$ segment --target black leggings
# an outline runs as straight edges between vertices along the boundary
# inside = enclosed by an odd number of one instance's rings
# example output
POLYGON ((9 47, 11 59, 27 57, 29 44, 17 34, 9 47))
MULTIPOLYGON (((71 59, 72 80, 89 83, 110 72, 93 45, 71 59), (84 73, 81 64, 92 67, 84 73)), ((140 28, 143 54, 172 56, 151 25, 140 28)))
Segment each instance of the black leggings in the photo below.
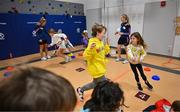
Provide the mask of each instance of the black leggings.
POLYGON ((135 78, 136 81, 139 82, 139 77, 136 67, 137 67, 143 80, 146 81, 147 79, 143 71, 142 65, 140 64, 132 64, 130 63, 131 68, 134 74, 135 78))

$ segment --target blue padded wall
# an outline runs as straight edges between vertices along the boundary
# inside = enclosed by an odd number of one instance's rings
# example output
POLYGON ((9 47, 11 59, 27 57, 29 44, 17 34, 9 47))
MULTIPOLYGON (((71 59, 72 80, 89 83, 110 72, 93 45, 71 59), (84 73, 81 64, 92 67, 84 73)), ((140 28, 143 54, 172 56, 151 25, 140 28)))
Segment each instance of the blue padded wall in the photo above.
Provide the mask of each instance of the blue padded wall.
MULTIPOLYGON (((13 57, 17 57, 31 54, 39 52, 39 48, 36 37, 33 37, 32 32, 35 26, 36 22, 38 22, 42 15, 24 14, 0 14, 0 60, 6 59, 10 58, 10 53, 11 53, 13 57)), ((61 29, 68 37, 72 44, 76 45, 80 45, 81 43, 82 37, 81 35, 82 31, 86 29, 86 21, 85 16, 74 16, 54 15, 46 15, 47 22, 46 26, 47 32, 49 28, 53 28, 56 30, 61 29)), ((49 38, 49 44, 51 38, 49 38)))

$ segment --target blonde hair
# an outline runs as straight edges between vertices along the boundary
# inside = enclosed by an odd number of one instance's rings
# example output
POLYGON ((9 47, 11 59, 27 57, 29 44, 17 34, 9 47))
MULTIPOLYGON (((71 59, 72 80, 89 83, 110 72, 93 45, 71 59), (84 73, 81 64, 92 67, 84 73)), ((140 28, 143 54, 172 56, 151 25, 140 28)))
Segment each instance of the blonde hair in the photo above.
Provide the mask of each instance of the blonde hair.
POLYGON ((122 14, 121 17, 125 18, 126 22, 129 23, 129 18, 126 14, 122 14))
POLYGON ((41 19, 39 21, 40 24, 44 24, 42 23, 47 22, 45 18, 43 17, 41 17, 41 19))

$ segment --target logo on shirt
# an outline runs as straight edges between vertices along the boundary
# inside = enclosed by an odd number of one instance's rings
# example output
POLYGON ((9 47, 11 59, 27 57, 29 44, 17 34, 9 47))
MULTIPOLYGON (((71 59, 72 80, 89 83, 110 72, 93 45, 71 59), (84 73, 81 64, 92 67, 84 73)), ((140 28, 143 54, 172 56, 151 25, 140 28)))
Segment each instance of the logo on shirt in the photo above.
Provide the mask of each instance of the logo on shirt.
POLYGON ((5 40, 4 35, 3 33, 0 33, 0 40, 5 40))
POLYGON ((123 27, 124 31, 126 28, 124 25, 123 27))

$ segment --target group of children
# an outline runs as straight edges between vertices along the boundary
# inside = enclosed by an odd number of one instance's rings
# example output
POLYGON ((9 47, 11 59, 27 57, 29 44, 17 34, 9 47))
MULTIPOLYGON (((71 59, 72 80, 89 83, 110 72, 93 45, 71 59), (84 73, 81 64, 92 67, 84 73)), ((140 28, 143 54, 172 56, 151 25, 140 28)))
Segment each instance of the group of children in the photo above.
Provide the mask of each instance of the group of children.
MULTIPOLYGON (((83 95, 84 91, 91 89, 95 87, 97 83, 108 79, 105 77, 106 71, 106 65, 107 61, 106 56, 110 51, 109 43, 107 37, 107 41, 105 43, 103 42, 104 36, 107 30, 105 26, 99 24, 95 24, 92 28, 92 35, 93 37, 89 39, 88 34, 86 30, 84 30, 82 34, 83 38, 83 42, 85 50, 83 54, 84 59, 87 61, 87 68, 89 72, 92 76, 94 81, 81 87, 77 88, 77 91, 80 97, 80 100, 83 100, 83 95)), ((131 34, 130 38, 129 38, 131 27, 129 23, 129 19, 127 15, 123 14, 120 18, 121 22, 122 20, 121 26, 114 35, 119 35, 120 37, 118 41, 118 48, 117 46, 118 56, 116 60, 117 61, 122 61, 121 53, 121 49, 122 45, 124 45, 126 50, 126 58, 127 58, 124 63, 125 63, 129 62, 132 70, 134 74, 137 85, 139 90, 143 90, 143 89, 140 82, 139 77, 137 70, 138 69, 142 78, 145 82, 149 89, 153 89, 153 86, 150 84, 145 75, 141 64, 146 54, 146 45, 143 39, 139 33, 137 32, 131 34)), ((56 45, 57 49, 55 53, 56 55, 64 58, 66 62, 70 62, 72 60, 70 56, 66 55, 72 51, 68 48, 74 48, 70 41, 68 40, 66 35, 60 32, 57 32, 53 29, 51 29, 47 32, 44 27, 46 24, 46 20, 43 16, 38 23, 33 33, 39 38, 40 52, 41 56, 41 60, 45 60, 49 58, 47 51, 48 51, 47 48, 56 45), (47 34, 51 36, 51 42, 48 46, 47 41, 45 34, 47 34), (43 55, 43 51, 45 51, 45 58, 43 55)))
MULTIPOLYGON (((77 87, 77 92, 79 96, 81 101, 85 100, 83 96, 85 91, 92 89, 97 87, 98 83, 110 80, 106 78, 106 65, 107 61, 106 56, 110 51, 109 41, 107 37, 106 42, 103 42, 104 36, 107 30, 105 26, 99 24, 95 24, 92 28, 92 38, 88 39, 88 34, 86 30, 82 33, 84 46, 85 48, 83 55, 83 56, 87 63, 87 68, 88 72, 92 75, 93 81, 81 87, 77 87)), ((118 56, 116 60, 117 61, 124 61, 123 63, 127 63, 129 62, 131 68, 134 74, 138 89, 142 91, 143 89, 140 82, 139 77, 137 70, 138 69, 142 78, 149 89, 152 90, 153 86, 150 84, 145 75, 142 66, 142 62, 146 54, 146 49, 147 47, 144 41, 139 32, 135 32, 130 35, 131 25, 130 27, 128 15, 124 14, 120 18, 122 22, 121 26, 114 35, 119 35, 120 37, 118 41, 118 48, 117 46, 118 56), (124 60, 121 56, 121 48, 123 44, 125 46, 126 54, 126 59, 124 60)), ((47 45, 47 40, 42 38, 43 35, 39 35, 40 41, 39 39, 41 58, 43 60, 45 60, 45 58, 50 58, 47 53, 47 47, 49 47, 55 45, 58 47, 57 52, 56 50, 56 55, 65 58, 66 63, 67 62, 71 61, 71 57, 70 57, 65 54, 71 52, 68 48, 72 47, 73 49, 73 46, 67 38, 66 34, 61 33, 57 33, 54 29, 50 29, 48 33, 52 38, 52 40, 51 44, 47 45), (45 51, 46 57, 43 57, 42 52, 45 51)), ((45 18, 41 18, 41 19, 35 30, 35 34, 37 34, 42 32, 47 33, 44 29, 46 22, 45 18)), ((92 98, 86 105, 88 108, 91 107, 91 103, 95 103, 92 98)), ((93 107, 91 108, 95 108, 97 107, 93 107)))
MULTIPOLYGON (((66 79, 58 75, 43 69, 32 67, 18 67, 15 71, 11 72, 11 77, 1 83, 0 84, 0 110, 22 111, 26 110, 27 111, 73 111, 76 105, 77 101, 75 91, 71 83, 66 79)), ((89 40, 87 30, 82 33, 85 50, 84 51, 83 56, 87 63, 87 70, 92 75, 93 81, 81 87, 78 87, 76 90, 81 101, 84 101, 84 92, 91 89, 94 89, 92 93, 91 98, 86 102, 80 112, 103 111, 110 111, 121 112, 123 107, 123 106, 127 107, 124 103, 124 94, 123 90, 119 86, 119 84, 112 81, 106 77, 106 65, 107 61, 106 56, 110 51, 109 39, 107 38, 105 42, 103 42, 105 34, 107 30, 106 27, 100 24, 95 24, 92 28, 92 36, 89 40)), ((130 26, 127 22, 128 18, 125 14, 121 16, 121 20, 123 20, 122 27, 116 34, 120 34, 120 38, 118 42, 119 46, 122 44, 126 46, 126 63, 129 62, 131 68, 134 74, 138 89, 142 91, 143 89, 140 82, 139 77, 137 70, 138 69, 142 78, 149 89, 153 90, 153 86, 150 84, 145 75, 141 64, 146 54, 147 46, 144 41, 139 32, 132 33, 129 39, 130 30, 130 26)), ((33 33, 34 35, 38 35, 41 56, 43 61, 50 57, 47 52, 47 48, 56 45, 57 49, 55 53, 58 56, 64 57, 66 62, 72 61, 66 54, 70 52, 69 48, 73 48, 73 46, 67 38, 65 34, 56 32, 54 29, 50 29, 47 33, 44 28, 46 22, 45 18, 41 18, 41 19, 33 33), (46 39, 42 36, 46 34, 51 36, 51 42, 48 46, 46 39), (43 51, 45 51, 45 56, 43 56, 43 51)), ((173 105, 171 109, 172 112, 180 109, 180 101, 176 101, 173 105)), ((116 62, 122 60, 119 54, 116 62)))
MULTIPOLYGON (((95 87, 96 87, 97 83, 108 80, 105 75, 106 75, 106 65, 107 61, 106 56, 109 52, 110 50, 109 43, 108 41, 104 43, 102 41, 107 30, 105 26, 99 24, 95 24, 92 28, 92 35, 93 37, 89 39, 89 41, 88 45, 83 54, 83 57, 86 59, 87 63, 87 69, 91 75, 93 79, 93 82, 87 84, 81 87, 79 87, 77 88, 77 92, 81 101, 83 101, 84 97, 83 96, 85 91, 92 89, 95 87)), ((145 83, 151 91, 153 88, 153 87, 149 82, 146 77, 143 71, 142 64, 141 64, 146 54, 146 45, 143 39, 139 33, 137 32, 131 34, 129 43, 125 43, 127 44, 126 51, 126 56, 132 70, 134 74, 136 82, 137 82, 138 89, 142 91, 143 89, 140 82, 139 77, 137 70, 137 68, 140 72, 140 74, 145 83)), ((124 34, 121 32, 119 32, 120 35, 124 34)), ((119 37, 124 39, 127 37, 119 37)))
POLYGON ((47 22, 45 18, 43 16, 37 24, 34 31, 33 30, 33 35, 38 38, 37 39, 39 44, 39 45, 41 57, 41 61, 42 59, 43 61, 48 59, 52 57, 48 55, 48 47, 56 46, 56 50, 54 54, 58 56, 63 57, 65 60, 65 62, 70 62, 72 60, 70 55, 69 57, 67 54, 71 53, 71 52, 70 48, 74 48, 74 47, 71 42, 70 42, 65 34, 61 32, 57 32, 53 29, 51 28, 47 33, 47 30, 45 28, 46 22, 47 22), (48 41, 47 41, 50 35, 51 39, 51 42, 48 46, 48 41), (45 55, 44 57, 44 53, 45 51, 45 55))

